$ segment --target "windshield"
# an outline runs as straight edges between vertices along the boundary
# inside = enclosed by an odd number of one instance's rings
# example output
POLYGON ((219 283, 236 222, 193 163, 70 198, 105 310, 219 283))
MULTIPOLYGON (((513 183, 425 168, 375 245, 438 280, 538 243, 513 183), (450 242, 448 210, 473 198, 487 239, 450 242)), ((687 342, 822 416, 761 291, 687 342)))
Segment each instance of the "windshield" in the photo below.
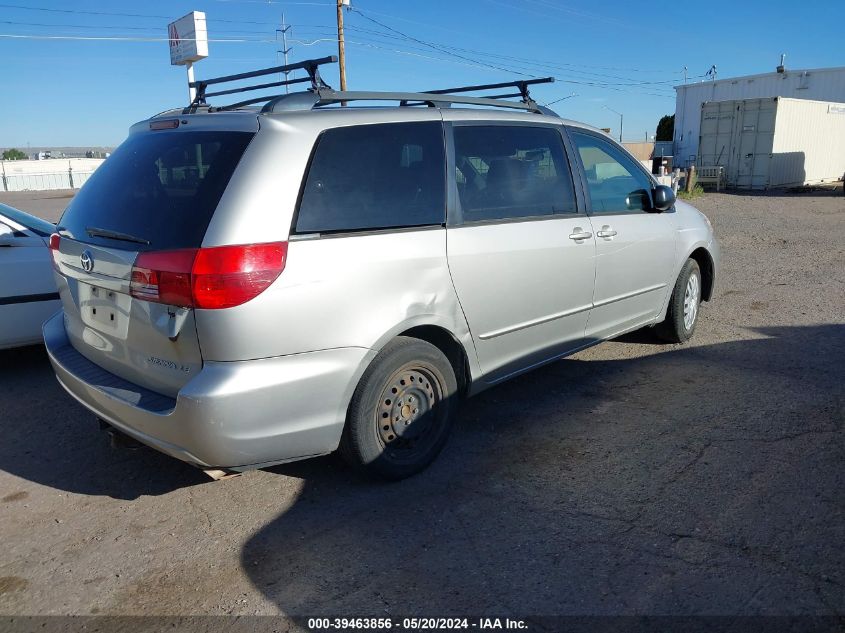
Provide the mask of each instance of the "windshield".
POLYGON ((215 210, 234 170, 254 134, 242 132, 205 131, 199 132, 157 131, 134 135, 125 141, 94 173, 71 202, 58 224, 62 233, 84 242, 111 247, 138 250, 160 250, 199 247, 215 210), (121 235, 136 238, 131 240, 119 239, 121 235))

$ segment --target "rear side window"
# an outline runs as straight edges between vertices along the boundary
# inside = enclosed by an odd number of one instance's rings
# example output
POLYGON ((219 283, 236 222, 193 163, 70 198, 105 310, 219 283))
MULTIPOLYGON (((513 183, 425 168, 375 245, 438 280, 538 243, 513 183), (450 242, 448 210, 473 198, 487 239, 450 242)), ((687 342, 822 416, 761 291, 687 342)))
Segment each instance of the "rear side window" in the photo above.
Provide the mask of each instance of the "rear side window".
POLYGON ((296 233, 323 233, 443 224, 445 220, 445 154, 442 127, 438 122, 382 124, 338 128, 326 131, 319 138, 302 193, 295 229, 296 233))
POLYGON ((75 238, 90 243, 134 250, 193 248, 199 247, 215 210, 234 170, 252 137, 253 133, 208 131, 196 132, 159 131, 134 135, 126 140, 94 173, 76 195, 62 217, 59 225, 75 238), (129 235, 150 243, 145 244, 89 235, 92 228, 129 235))
POLYGON ((517 126, 455 126, 454 131, 457 185, 464 222, 496 220, 577 212, 571 174, 564 152, 560 133, 552 128, 517 126))

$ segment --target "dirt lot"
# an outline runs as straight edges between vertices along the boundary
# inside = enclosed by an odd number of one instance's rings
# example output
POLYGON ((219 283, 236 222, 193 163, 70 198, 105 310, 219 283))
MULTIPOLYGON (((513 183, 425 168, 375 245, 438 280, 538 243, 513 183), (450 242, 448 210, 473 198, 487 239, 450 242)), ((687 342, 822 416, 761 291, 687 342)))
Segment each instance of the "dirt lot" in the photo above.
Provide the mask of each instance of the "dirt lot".
POLYGON ((64 209, 75 194, 75 190, 48 190, 44 191, 0 192, 0 202, 20 209, 52 222, 56 222, 64 209))
MULTIPOLYGON (((0 353, 0 614, 226 614, 385 615, 474 613, 518 616, 564 614, 844 614, 845 602, 845 197, 837 194, 767 195, 708 194, 695 203, 712 218, 722 243, 724 263, 714 301, 705 306, 694 342, 683 346, 660 345, 645 332, 609 342, 487 392, 466 404, 457 430, 435 466, 415 479, 389 485, 360 480, 332 456, 213 483, 194 469, 146 449, 133 452, 111 450, 91 416, 61 391, 40 348, 0 353)), ((68 199, 17 201, 48 217, 68 199)))

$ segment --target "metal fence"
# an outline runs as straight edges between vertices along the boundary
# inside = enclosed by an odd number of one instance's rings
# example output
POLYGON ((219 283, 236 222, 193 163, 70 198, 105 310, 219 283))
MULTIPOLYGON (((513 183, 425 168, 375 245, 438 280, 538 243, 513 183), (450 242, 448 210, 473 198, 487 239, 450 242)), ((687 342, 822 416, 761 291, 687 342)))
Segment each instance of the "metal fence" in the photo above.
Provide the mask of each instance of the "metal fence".
POLYGON ((13 191, 71 189, 78 189, 84 184, 94 171, 95 169, 77 170, 71 167, 58 171, 27 173, 3 173, 1 177, 0 191, 13 191))

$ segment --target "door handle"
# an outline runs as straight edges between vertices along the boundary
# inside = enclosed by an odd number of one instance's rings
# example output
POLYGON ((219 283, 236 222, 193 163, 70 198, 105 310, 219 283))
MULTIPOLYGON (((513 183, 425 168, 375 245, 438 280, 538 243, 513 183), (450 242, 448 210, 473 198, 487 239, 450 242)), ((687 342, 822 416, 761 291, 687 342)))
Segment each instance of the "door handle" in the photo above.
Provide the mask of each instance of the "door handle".
POLYGON ((575 227, 572 232, 569 236, 569 238, 577 242, 588 239, 592 237, 592 233, 588 231, 584 231, 581 227, 575 227))
POLYGON ((613 236, 617 235, 617 231, 613 230, 610 225, 605 225, 595 234, 599 237, 604 238, 609 240, 613 238, 613 236))

